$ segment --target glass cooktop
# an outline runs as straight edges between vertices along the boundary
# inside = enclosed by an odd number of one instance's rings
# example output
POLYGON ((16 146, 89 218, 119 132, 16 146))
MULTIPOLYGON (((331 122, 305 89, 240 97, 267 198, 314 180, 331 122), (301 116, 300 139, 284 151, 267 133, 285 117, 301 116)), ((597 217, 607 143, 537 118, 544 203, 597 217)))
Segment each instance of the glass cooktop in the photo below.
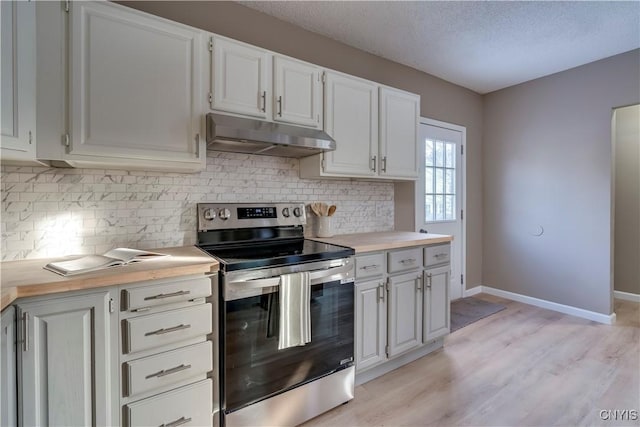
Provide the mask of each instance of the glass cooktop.
POLYGON ((304 239, 296 239, 273 242, 258 241, 244 243, 236 245, 208 246, 199 246, 205 251, 220 261, 220 267, 222 271, 230 271, 296 264, 322 260, 343 258, 354 255, 355 251, 351 248, 304 239))

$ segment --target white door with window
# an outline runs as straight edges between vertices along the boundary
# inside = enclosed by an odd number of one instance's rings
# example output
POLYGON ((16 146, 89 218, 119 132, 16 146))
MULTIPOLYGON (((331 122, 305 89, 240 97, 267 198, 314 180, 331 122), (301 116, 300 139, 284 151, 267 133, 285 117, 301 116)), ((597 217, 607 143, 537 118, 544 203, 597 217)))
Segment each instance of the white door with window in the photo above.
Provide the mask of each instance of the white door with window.
POLYGON ((464 164, 462 159, 465 139, 465 127, 458 126, 423 118, 420 122, 419 137, 419 149, 420 175, 416 187, 416 230, 430 233, 451 235, 455 238, 452 243, 450 295, 451 301, 463 297, 464 254, 463 249, 463 172, 464 164))

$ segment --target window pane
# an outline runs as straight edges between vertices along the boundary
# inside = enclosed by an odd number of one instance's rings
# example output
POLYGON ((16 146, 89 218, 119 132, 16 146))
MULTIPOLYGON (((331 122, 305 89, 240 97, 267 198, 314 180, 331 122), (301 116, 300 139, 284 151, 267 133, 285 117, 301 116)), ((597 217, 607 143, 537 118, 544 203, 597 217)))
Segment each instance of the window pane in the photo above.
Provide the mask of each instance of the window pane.
POLYGON ((445 197, 445 215, 447 220, 455 220, 455 196, 449 195, 445 197))
POLYGON ((445 172, 445 193, 450 194, 455 194, 455 170, 451 169, 446 169, 445 172))
POLYGON ((433 221, 434 219, 434 197, 432 194, 428 194, 426 195, 425 196, 425 222, 433 221))
POLYGON ((445 166, 447 167, 454 168, 455 166, 455 144, 451 143, 446 143, 445 152, 445 166))
POLYGON ((436 195, 435 198, 435 220, 444 220, 444 196, 440 195, 436 195))
POLYGON ((444 143, 440 141, 436 141, 435 144, 435 162, 436 166, 444 167, 444 143))
POLYGON ((435 171, 435 187, 436 185, 435 193, 440 194, 444 193, 444 169, 436 168, 435 171))
POLYGON ((425 193, 434 193, 435 189, 433 180, 434 174, 434 169, 432 168, 426 168, 425 171, 425 193))
POLYGON ((434 162, 434 158, 433 147, 434 142, 431 140, 427 139, 426 141, 425 139, 425 165, 428 166, 433 166, 434 162))

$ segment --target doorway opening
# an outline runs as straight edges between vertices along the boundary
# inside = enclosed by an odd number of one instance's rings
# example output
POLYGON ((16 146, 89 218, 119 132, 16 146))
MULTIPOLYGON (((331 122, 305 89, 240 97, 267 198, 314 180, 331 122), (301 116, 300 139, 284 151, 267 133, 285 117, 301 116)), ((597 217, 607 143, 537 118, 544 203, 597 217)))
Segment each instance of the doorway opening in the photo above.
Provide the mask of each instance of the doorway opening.
POLYGON ((614 109, 612 123, 613 182, 612 197, 612 241, 613 297, 640 302, 640 242, 640 104, 614 109))

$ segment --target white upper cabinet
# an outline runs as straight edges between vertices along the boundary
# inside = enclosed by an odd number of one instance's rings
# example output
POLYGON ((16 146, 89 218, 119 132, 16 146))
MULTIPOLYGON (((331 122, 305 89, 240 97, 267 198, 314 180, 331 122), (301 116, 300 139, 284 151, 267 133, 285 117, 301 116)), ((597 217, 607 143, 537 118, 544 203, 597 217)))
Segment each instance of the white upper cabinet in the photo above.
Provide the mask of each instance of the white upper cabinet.
POLYGON ((202 121, 201 56, 201 32, 186 26, 107 2, 71 2, 70 19, 70 104, 69 109, 70 135, 64 160, 118 166, 137 166, 149 169, 197 170, 203 168, 205 159, 204 138, 200 138, 202 121))
POLYGON ((325 84, 325 131, 336 140, 337 150, 325 152, 322 172, 328 175, 370 177, 377 175, 378 129, 378 88, 376 84, 368 81, 332 72, 327 72, 325 84))
POLYGON ((271 115, 271 97, 269 84, 270 56, 269 51, 214 35, 212 46, 213 51, 211 68, 213 75, 213 90, 210 94, 211 109, 266 119, 271 115))
POLYGON ((388 87, 380 87, 380 175, 385 177, 402 179, 403 178, 418 178, 418 129, 420 110, 420 96, 388 87))
POLYGON ((359 177, 401 180, 415 180, 418 175, 418 159, 417 155, 420 96, 388 87, 382 87, 375 83, 342 74, 327 72, 325 82, 325 131, 336 140, 336 150, 301 159, 300 164, 300 176, 304 178, 345 177, 355 178, 359 177))
POLYGON ((1 87, 0 91, 1 105, 1 119, 0 158, 3 163, 36 163, 36 79, 35 2, 17 1, 1 1, 0 5, 1 31, 1 87))
POLYGON ((317 128, 322 126, 322 84, 321 77, 322 71, 319 67, 289 58, 276 55, 273 59, 273 120, 275 121, 317 128))

